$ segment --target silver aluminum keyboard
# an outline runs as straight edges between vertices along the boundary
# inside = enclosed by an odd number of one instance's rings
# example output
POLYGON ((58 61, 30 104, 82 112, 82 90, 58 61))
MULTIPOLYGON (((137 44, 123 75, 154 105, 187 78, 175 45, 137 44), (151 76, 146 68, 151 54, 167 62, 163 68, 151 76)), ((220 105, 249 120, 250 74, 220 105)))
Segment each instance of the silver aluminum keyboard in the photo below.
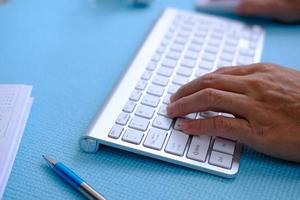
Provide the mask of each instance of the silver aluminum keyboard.
POLYGON ((103 109, 97 117, 88 132, 81 140, 81 147, 86 151, 96 151, 99 143, 119 148, 196 169, 227 177, 234 177, 238 171, 242 145, 236 141, 229 140, 224 138, 205 136, 190 136, 180 131, 180 122, 182 118, 193 120, 218 116, 235 117, 230 114, 208 111, 200 113, 191 113, 181 118, 172 119, 167 116, 166 109, 169 102, 169 97, 173 94, 183 85, 196 78, 213 71, 219 67, 249 64, 260 60, 264 36, 264 32, 259 26, 251 26, 235 21, 208 15, 190 13, 169 8, 163 13, 134 61, 103 109))

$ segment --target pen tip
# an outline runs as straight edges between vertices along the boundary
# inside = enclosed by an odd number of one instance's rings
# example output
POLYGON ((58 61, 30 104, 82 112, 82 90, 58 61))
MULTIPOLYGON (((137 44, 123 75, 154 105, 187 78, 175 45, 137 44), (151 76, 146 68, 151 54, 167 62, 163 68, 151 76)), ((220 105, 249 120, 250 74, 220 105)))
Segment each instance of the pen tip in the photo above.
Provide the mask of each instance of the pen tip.
POLYGON ((47 162, 49 166, 53 167, 56 163, 54 159, 49 158, 44 155, 41 156, 47 161, 47 162))

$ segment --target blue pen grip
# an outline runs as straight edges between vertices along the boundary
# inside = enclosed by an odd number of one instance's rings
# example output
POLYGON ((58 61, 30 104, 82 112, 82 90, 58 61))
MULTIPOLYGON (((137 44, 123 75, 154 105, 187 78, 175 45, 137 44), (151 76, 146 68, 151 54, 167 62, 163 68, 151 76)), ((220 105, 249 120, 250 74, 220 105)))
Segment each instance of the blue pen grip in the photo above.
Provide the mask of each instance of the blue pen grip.
POLYGON ((65 166, 65 165, 60 162, 59 162, 55 164, 54 168, 53 168, 56 173, 63 178, 63 180, 70 184, 70 185, 76 189, 79 189, 80 186, 84 181, 77 175, 71 170, 65 166))

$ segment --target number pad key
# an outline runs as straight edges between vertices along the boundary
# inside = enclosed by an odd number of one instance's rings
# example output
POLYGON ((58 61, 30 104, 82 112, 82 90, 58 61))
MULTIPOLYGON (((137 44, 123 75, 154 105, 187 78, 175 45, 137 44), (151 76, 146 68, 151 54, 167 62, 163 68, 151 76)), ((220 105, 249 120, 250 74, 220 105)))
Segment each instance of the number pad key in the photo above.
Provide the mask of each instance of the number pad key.
POLYGON ((163 130, 154 128, 151 128, 145 140, 144 145, 146 147, 148 147, 156 150, 160 150, 162 147, 164 143, 165 139, 167 135, 167 132, 163 130))
POLYGON ((206 159, 207 154, 210 143, 211 138, 210 136, 202 135, 200 136, 193 136, 189 149, 187 154, 187 158, 195 160, 202 162, 204 162, 206 159))
POLYGON ((212 151, 210 156, 209 163, 213 165, 228 169, 231 169, 232 163, 232 159, 233 159, 232 155, 222 153, 214 151, 212 151))
POLYGON ((220 138, 215 138, 214 144, 213 147, 214 150, 233 155, 235 148, 235 142, 228 140, 220 138))

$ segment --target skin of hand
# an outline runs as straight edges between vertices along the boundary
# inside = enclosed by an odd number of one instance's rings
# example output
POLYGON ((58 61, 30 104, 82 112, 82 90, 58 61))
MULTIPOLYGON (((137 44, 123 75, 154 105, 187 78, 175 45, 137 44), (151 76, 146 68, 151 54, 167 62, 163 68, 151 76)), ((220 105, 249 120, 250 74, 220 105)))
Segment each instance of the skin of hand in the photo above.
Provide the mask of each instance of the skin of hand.
POLYGON ((238 14, 247 16, 252 15, 265 16, 269 16, 276 20, 283 22, 290 23, 300 22, 300 0, 241 0, 241 1, 236 8, 237 15, 238 14))
POLYGON ((168 115, 173 118, 183 116, 190 113, 208 111, 231 113, 236 117, 232 118, 223 116, 218 116, 206 119, 186 120, 182 121, 181 128, 185 133, 193 135, 207 135, 218 136, 240 141, 256 150, 271 156, 291 161, 300 162, 300 72, 272 64, 257 63, 252 65, 222 68, 198 78, 183 86, 170 98, 170 103, 167 109, 168 115))

